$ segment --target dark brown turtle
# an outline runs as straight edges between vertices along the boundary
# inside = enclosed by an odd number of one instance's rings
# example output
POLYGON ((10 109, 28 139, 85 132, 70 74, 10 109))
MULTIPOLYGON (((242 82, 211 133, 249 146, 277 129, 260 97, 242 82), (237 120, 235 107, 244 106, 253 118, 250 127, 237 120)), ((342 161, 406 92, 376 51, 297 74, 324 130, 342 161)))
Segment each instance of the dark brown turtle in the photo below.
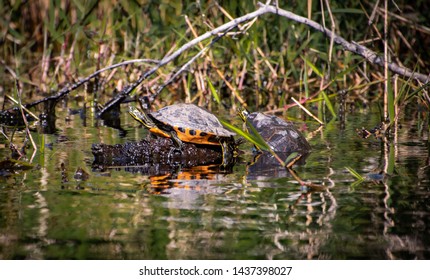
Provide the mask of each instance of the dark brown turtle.
POLYGON ((294 159, 293 163, 301 157, 308 154, 310 152, 311 148, 308 142, 302 134, 296 128, 293 123, 272 115, 268 115, 258 112, 249 113, 246 109, 239 112, 240 116, 247 125, 248 130, 252 132, 252 129, 248 129, 251 124, 255 129, 275 153, 283 155, 283 161, 290 155, 294 153, 298 153, 298 158, 294 159))

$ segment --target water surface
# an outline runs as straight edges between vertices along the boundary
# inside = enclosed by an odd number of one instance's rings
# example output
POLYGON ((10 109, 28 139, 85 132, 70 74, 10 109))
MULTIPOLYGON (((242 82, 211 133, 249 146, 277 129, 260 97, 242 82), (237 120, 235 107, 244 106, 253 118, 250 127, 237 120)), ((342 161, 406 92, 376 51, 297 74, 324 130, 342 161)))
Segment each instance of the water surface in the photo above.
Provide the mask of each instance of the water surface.
MULTIPOLYGON (((244 154, 231 173, 221 172, 215 167, 198 167, 191 169, 179 169, 174 173, 161 176, 142 174, 135 168, 109 168, 104 171, 92 170, 91 144, 96 143, 116 144, 139 139, 146 133, 124 112, 121 117, 123 131, 107 127, 90 115, 72 115, 66 110, 58 112, 57 132, 53 134, 32 133, 36 141, 44 149, 37 152, 33 160, 36 168, 0 179, 0 259, 425 259, 430 257, 429 203, 430 185, 429 148, 428 137, 416 123, 402 117, 403 126, 397 133, 396 141, 386 144, 376 138, 362 139, 356 133, 356 128, 376 126, 379 118, 370 111, 348 114, 344 130, 336 120, 317 131, 316 125, 299 123, 313 148, 305 164, 294 168, 302 179, 326 188, 312 189, 302 187, 282 169, 270 170, 252 170, 246 163, 252 160, 250 145, 243 145, 244 154), (89 179, 84 181, 76 180, 73 176, 78 167, 89 172, 89 179), (358 182, 345 167, 350 167, 368 179, 358 182), (68 181, 62 180, 61 164, 63 164, 68 181)), ((1 148, 0 155, 2 159, 9 157, 9 149, 1 148)))

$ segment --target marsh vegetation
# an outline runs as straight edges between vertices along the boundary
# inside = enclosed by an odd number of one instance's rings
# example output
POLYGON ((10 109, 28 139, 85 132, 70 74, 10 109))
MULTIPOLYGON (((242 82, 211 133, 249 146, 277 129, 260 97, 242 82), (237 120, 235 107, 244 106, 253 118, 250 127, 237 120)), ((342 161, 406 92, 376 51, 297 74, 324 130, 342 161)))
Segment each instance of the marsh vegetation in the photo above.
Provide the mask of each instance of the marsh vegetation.
POLYGON ((428 1, 290 1, 278 4, 249 1, 106 1, 75 1, 39 0, 35 1, 0 1, 1 26, 0 97, 2 103, 0 149, 0 259, 7 259, 197 259, 201 258, 258 259, 425 259, 430 257, 429 223, 430 165, 429 123, 430 25, 428 1), (231 170, 222 170, 217 165, 175 166, 139 164, 123 166, 119 164, 94 165, 94 144, 121 145, 139 141, 149 133, 126 112, 130 103, 149 104, 154 111, 172 104, 191 103, 204 107, 226 123, 242 129, 242 122, 236 113, 239 108, 271 114, 293 122, 310 143, 312 150, 304 162, 293 167, 292 173, 281 166, 254 157, 252 142, 242 143, 237 161, 231 170))

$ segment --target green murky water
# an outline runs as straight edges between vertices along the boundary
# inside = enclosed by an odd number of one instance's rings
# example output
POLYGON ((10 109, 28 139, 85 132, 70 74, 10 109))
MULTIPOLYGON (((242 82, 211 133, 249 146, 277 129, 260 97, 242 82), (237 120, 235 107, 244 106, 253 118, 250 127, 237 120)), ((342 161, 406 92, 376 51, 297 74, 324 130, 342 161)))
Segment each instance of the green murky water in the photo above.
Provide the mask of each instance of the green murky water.
MULTIPOLYGON (((86 116, 72 115, 65 111, 57 112, 57 133, 48 135, 33 133, 35 140, 44 150, 36 152, 33 161, 37 168, 0 179, 0 259, 393 259, 430 259, 430 176, 428 135, 423 132, 419 122, 404 117, 400 120, 404 124, 398 132, 397 143, 387 145, 374 138, 362 139, 354 131, 363 126, 370 128, 378 123, 377 113, 369 111, 348 114, 344 130, 336 121, 317 131, 312 124, 304 131, 311 143, 313 150, 305 165, 294 168, 303 180, 328 187, 324 190, 307 190, 281 170, 248 169, 245 163, 252 158, 248 152, 243 157, 243 162, 236 165, 232 173, 219 173, 215 168, 201 167, 190 170, 179 170, 170 176, 147 176, 134 169, 111 168, 103 172, 92 170, 91 144, 100 142, 114 144, 140 139, 145 134, 131 118, 122 114, 122 131, 113 129, 95 121, 89 111, 86 116), (351 168, 370 178, 359 185, 345 167, 351 168), (74 180, 73 175, 79 166, 89 173, 89 180, 83 181, 74 180), (61 163, 65 167, 68 182, 62 182, 61 163), (383 177, 378 175, 383 170, 389 170, 392 175, 383 177)), ((9 150, 3 147, 0 151, 1 159, 9 157, 9 150)), ((244 150, 251 149, 245 144, 244 150)))

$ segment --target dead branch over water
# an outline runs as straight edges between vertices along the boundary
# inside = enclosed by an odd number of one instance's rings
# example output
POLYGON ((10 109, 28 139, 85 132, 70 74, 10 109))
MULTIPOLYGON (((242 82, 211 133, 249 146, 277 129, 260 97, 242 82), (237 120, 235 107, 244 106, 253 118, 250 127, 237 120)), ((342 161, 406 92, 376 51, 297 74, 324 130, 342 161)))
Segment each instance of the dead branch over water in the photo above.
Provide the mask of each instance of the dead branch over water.
MULTIPOLYGON (((142 75, 136 82, 126 89, 126 95, 133 91, 137 86, 161 67, 170 62, 176 58, 185 51, 206 39, 213 37, 237 27, 242 23, 263 15, 269 13, 275 14, 286 18, 306 25, 316 30, 321 32, 331 39, 337 44, 342 46, 346 50, 357 54, 361 56, 371 63, 383 67, 385 63, 384 57, 377 54, 377 53, 355 42, 350 42, 316 22, 269 4, 264 4, 259 2, 257 6, 261 7, 258 10, 235 19, 196 38, 185 44, 173 53, 163 58, 160 63, 142 75)), ((427 83, 430 77, 430 73, 426 75, 412 71, 412 70, 398 65, 392 62, 388 62, 388 68, 395 73, 413 79, 415 79, 423 83, 427 83)))
MULTIPOLYGON (((265 5, 261 3, 257 4, 267 13, 273 13, 300 23, 306 24, 314 29, 323 33, 329 38, 334 40, 334 42, 342 46, 346 50, 352 52, 361 56, 373 64, 383 67, 385 62, 384 58, 366 47, 359 44, 355 42, 349 42, 340 36, 339 36, 330 30, 324 27, 318 23, 309 19, 296 15, 288 11, 269 5, 265 5)), ((427 83, 430 78, 430 73, 427 75, 415 72, 405 67, 400 66, 392 62, 388 62, 388 68, 393 72, 397 74, 402 75, 409 78, 415 79, 423 83, 427 83)))
POLYGON ((30 108, 35 106, 43 102, 50 101, 48 100, 53 100, 57 101, 63 97, 79 87, 89 81, 103 72, 127 65, 137 63, 158 63, 158 61, 157 60, 147 59, 136 59, 132 60, 129 60, 112 65, 109 66, 99 70, 84 78, 79 80, 78 82, 72 85, 66 87, 61 90, 55 95, 30 103, 26 105, 26 108, 30 108))
MULTIPOLYGON (((239 33, 246 31, 245 27, 240 26, 243 22, 248 22, 266 14, 274 14, 296 22, 304 24, 324 34, 337 44, 342 46, 344 50, 352 52, 361 56, 372 64, 384 67, 386 59, 372 50, 353 41, 348 41, 331 30, 314 21, 285 10, 273 5, 269 1, 265 4, 258 2, 259 8, 255 11, 234 19, 218 27, 195 38, 182 46, 172 53, 167 55, 161 60, 157 61, 149 59, 133 60, 127 61, 110 66, 95 72, 89 76, 78 81, 77 83, 62 89, 54 95, 26 105, 27 108, 34 106, 42 102, 52 100, 58 100, 91 79, 95 77, 104 71, 128 64, 139 62, 155 63, 156 65, 151 68, 140 76, 138 80, 125 88, 119 95, 126 97, 146 79, 162 67, 171 62, 187 50, 195 46, 205 40, 214 37, 213 42, 224 36, 233 29, 237 29, 239 33)), ((429 80, 430 74, 424 74, 415 72, 410 69, 401 66, 393 62, 387 62, 388 68, 392 72, 426 84, 429 80)), ((191 62, 204 54, 203 50, 193 58, 191 62)), ((169 81, 161 85, 157 93, 161 91, 163 87, 169 83, 169 81)), ((113 100, 114 105, 121 102, 121 98, 113 100)), ((176 74, 172 76, 174 77, 182 71, 181 70, 176 74)), ((191 64, 186 62, 185 66, 191 64)), ((212 46, 212 43, 207 46, 212 46)))

